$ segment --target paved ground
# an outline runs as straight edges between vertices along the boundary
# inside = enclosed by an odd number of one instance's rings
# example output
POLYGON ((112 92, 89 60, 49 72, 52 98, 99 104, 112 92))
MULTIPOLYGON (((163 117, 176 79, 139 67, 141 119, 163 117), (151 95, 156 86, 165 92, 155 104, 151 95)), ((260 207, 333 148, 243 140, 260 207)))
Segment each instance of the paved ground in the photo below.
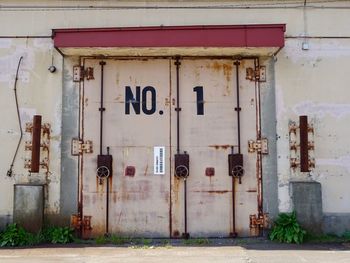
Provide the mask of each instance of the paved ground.
POLYGON ((259 243, 251 243, 230 245, 226 244, 219 245, 215 244, 204 246, 183 246, 179 245, 167 246, 127 247, 74 245, 57 247, 52 246, 31 248, 0 249, 0 263, 15 262, 33 262, 38 263, 45 262, 84 262, 88 263, 93 262, 100 262, 104 263, 117 262, 150 262, 159 263, 172 262, 176 263, 185 262, 204 262, 218 263, 225 262, 242 263, 267 262, 271 263, 278 262, 289 263, 309 262, 326 263, 341 262, 350 262, 350 244, 309 244, 300 246, 296 245, 285 245, 261 242, 259 243))

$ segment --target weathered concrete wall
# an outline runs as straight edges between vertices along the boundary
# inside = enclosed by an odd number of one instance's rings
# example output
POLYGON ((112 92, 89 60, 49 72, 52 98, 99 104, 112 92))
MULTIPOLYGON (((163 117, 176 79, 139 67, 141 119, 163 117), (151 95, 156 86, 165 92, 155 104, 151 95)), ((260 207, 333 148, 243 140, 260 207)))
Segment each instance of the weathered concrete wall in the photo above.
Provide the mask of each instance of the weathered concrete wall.
POLYGON ((349 182, 349 161, 349 151, 350 139, 348 135, 348 125, 350 114, 350 108, 347 97, 348 92, 346 75, 348 74, 346 66, 350 53, 348 49, 350 41, 345 39, 339 40, 329 40, 321 39, 309 40, 310 50, 305 51, 301 50, 301 40, 291 40, 286 41, 286 46, 278 56, 276 65, 277 115, 278 153, 278 163, 280 207, 281 211, 291 210, 288 185, 290 179, 312 179, 322 184, 323 198, 323 208, 325 213, 340 212, 349 212, 347 201, 350 196, 346 188, 349 182), (289 162, 289 147, 288 124, 290 120, 297 121, 299 115, 308 115, 315 128, 315 147, 316 169, 309 173, 291 172, 289 162))
POLYGON ((16 184, 14 187, 14 212, 13 210, 14 221, 23 227, 28 231, 35 233, 39 232, 42 228, 44 223, 44 185, 26 185, 20 185, 16 184))
MULTIPOLYGON (((349 229, 350 208, 347 201, 350 197, 347 187, 350 182, 350 148, 349 125, 350 111, 348 81, 348 63, 350 54, 349 1, 319 3, 307 0, 308 7, 303 8, 303 1, 246 1, 251 8, 242 8, 241 1, 170 2, 166 1, 126 2, 104 1, 75 1, 4 1, 0 14, 0 36, 49 36, 53 28, 171 25, 287 23, 286 45, 275 59, 262 60, 267 66, 268 85, 262 84, 262 121, 263 135, 269 138, 269 156, 264 156, 264 208, 274 216, 278 211, 291 211, 293 207, 290 196, 289 181, 294 180, 314 180, 321 183, 325 231, 335 231, 334 223, 339 231, 349 229), (297 121, 299 115, 307 115, 315 127, 315 148, 316 168, 308 174, 290 170, 290 158, 288 125, 290 121, 297 121), (97 5, 101 8, 76 8, 80 5, 97 5), (302 42, 309 43, 309 50, 302 50, 302 42), (24 5, 38 6, 29 10, 24 5), (6 4, 17 8, 5 8, 6 4), (276 134, 278 140, 274 146, 276 134)), ((29 176, 23 165, 26 154, 22 143, 14 169, 15 174, 11 179, 5 176, 19 137, 13 91, 14 76, 19 56, 24 55, 18 86, 19 101, 24 124, 35 113, 43 115, 43 121, 52 124, 51 158, 49 181, 47 211, 54 218, 60 212, 64 221, 76 208, 77 160, 70 156, 70 139, 77 136, 78 128, 78 89, 71 81, 71 66, 77 62, 76 58, 65 59, 64 71, 62 71, 62 57, 53 49, 51 39, 25 39, 1 38, 0 43, 0 98, 1 112, 0 138, 2 142, 0 164, 0 199, 0 225, 11 221, 13 199, 12 184, 22 182, 43 182, 45 173, 29 176), (51 75, 47 70, 53 55, 57 72, 51 75)))
MULTIPOLYGON (((46 204, 45 211, 49 214, 59 214, 59 203, 60 193, 58 188, 60 184, 61 154, 61 104, 62 80, 60 72, 62 72, 62 58, 53 48, 51 39, 14 39, 2 38, 0 42, 0 103, 1 107, 0 116, 1 121, 0 132, 1 147, 0 170, 1 177, 0 206, 0 223, 5 224, 11 222, 13 207, 13 183, 37 183, 48 184, 46 196, 46 204), (25 122, 31 122, 34 114, 42 115, 42 122, 51 124, 50 147, 49 155, 50 161, 48 174, 44 168, 37 174, 29 174, 28 170, 24 168, 24 160, 30 158, 30 152, 24 150, 25 141, 31 141, 31 135, 25 132, 25 122), (17 84, 18 101, 24 135, 13 169, 13 176, 7 178, 6 174, 9 168, 20 137, 20 133, 15 104, 14 89, 15 74, 20 56, 24 56, 19 71, 19 78, 17 84), (58 70, 53 74, 47 70, 53 61, 58 70)), ((46 152, 42 152, 41 159, 47 156, 46 152)))

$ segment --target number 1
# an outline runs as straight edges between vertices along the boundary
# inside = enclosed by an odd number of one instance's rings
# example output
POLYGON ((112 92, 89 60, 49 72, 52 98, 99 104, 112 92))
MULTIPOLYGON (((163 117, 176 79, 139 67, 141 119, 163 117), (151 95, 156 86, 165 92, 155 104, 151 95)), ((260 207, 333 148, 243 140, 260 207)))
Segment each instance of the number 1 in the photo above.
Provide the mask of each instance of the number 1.
POLYGON ((197 86, 193 88, 193 91, 196 92, 197 98, 197 115, 204 115, 204 101, 203 90, 203 86, 197 86))

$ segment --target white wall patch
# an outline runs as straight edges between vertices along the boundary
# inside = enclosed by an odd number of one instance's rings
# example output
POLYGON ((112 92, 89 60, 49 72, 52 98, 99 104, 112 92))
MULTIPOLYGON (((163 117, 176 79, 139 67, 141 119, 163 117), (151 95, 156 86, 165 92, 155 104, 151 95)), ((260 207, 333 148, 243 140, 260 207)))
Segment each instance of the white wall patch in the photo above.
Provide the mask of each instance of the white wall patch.
POLYGON ((156 146, 158 147, 154 147, 154 174, 165 174, 165 147, 161 146, 163 147, 156 146))
POLYGON ((10 48, 12 44, 12 39, 8 38, 10 39, 0 39, 0 48, 10 48))
POLYGON ((294 106, 293 109, 294 113, 298 115, 312 115, 317 116, 322 118, 323 117, 327 114, 329 114, 335 118, 339 119, 346 116, 346 115, 350 115, 350 104, 341 104, 319 103, 315 103, 310 101, 306 101, 301 103, 294 106))

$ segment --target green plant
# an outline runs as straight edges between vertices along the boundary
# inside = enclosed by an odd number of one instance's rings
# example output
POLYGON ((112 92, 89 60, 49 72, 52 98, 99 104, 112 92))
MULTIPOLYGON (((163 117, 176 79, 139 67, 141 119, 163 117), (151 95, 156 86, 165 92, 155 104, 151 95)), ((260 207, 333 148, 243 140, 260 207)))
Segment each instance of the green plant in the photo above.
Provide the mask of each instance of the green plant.
POLYGON ((347 231, 343 233, 342 238, 343 238, 348 241, 350 241, 350 231, 347 231))
POLYGON ((115 244, 116 245, 122 245, 130 242, 131 240, 131 239, 127 237, 123 237, 115 235, 112 235, 110 238, 111 243, 115 244))
POLYGON ((36 236, 28 232, 23 228, 19 226, 15 223, 8 225, 5 230, 1 233, 0 238, 0 245, 1 247, 8 246, 18 246, 33 245, 37 243, 38 241, 36 236))
POLYGON ((172 245, 169 239, 165 239, 161 241, 161 245, 164 246, 164 247, 170 249, 168 248, 172 248, 172 245))
POLYGON ((109 242, 108 238, 104 235, 100 236, 98 236, 95 240, 96 244, 103 245, 101 244, 105 244, 109 242))
POLYGON ((303 242, 306 234, 306 231, 301 228, 297 221, 295 212, 291 212, 293 213, 279 213, 278 217, 274 223, 274 225, 269 236, 270 240, 276 240, 280 242, 291 243, 295 243, 299 244, 303 242))
POLYGON ((201 238, 196 238, 194 239, 184 239, 182 243, 185 245, 208 245, 210 244, 210 240, 209 239, 201 238))
POLYGON ((150 246, 152 244, 152 240, 150 239, 142 239, 142 242, 143 246, 150 246))
POLYGON ((67 227, 54 227, 54 226, 43 230, 42 232, 43 240, 46 242, 50 242, 54 244, 64 244, 74 242, 73 231, 71 228, 67 227))

